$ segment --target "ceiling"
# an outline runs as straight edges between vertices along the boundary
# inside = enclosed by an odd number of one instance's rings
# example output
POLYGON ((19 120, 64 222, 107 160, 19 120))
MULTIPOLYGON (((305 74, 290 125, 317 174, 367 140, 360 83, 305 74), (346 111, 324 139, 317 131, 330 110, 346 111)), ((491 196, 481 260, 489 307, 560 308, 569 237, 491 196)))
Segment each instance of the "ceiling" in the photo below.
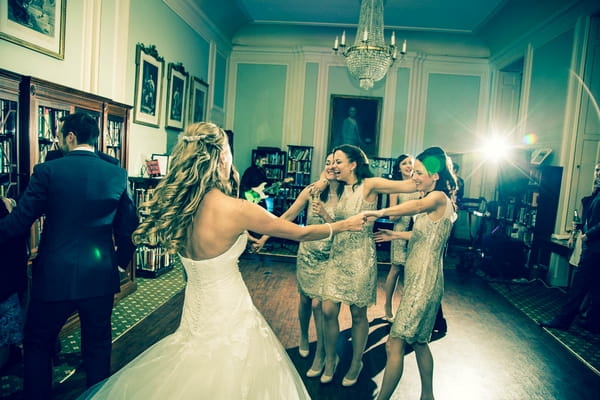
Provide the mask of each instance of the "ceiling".
MULTIPOLYGON (((435 32, 474 33, 501 9, 508 2, 505 0, 384 0, 384 25, 389 28, 435 32)), ((291 24, 313 26, 357 26, 360 7, 360 0, 236 0, 237 4, 249 23, 264 24, 291 24)))

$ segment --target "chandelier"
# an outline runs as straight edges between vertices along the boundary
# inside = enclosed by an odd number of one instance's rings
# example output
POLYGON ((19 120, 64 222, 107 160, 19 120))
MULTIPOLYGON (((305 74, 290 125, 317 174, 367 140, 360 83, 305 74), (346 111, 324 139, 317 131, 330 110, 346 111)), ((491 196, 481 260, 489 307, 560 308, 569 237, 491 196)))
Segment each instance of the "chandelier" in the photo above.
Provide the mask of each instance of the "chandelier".
POLYGON ((383 0, 362 0, 356 37, 352 46, 346 47, 346 32, 342 32, 341 38, 335 37, 333 49, 336 53, 339 49, 344 57, 349 71, 352 76, 359 80, 360 87, 367 90, 373 87, 374 82, 381 80, 385 75, 389 68, 398 57, 399 52, 402 56, 406 53, 407 41, 403 40, 400 50, 396 47, 395 31, 391 34, 390 45, 385 45, 383 31, 383 0))

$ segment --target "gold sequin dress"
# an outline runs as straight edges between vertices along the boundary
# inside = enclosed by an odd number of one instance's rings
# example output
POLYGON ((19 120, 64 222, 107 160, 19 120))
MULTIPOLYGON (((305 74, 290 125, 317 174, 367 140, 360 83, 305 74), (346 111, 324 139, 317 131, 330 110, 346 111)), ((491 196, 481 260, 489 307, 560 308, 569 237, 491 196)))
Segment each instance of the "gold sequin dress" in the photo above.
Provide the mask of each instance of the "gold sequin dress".
MULTIPOLYGON (((325 239, 320 240, 300 242, 297 257, 297 267, 296 272, 298 287, 299 291, 310 298, 320 298, 322 292, 323 274, 329 261, 331 245, 333 239, 325 239)), ((312 212, 312 208, 309 204, 307 214, 307 225, 325 223, 324 219, 319 215, 312 212)), ((333 217, 334 215, 334 207, 328 206, 329 202, 324 206, 328 214, 333 217)))
POLYGON ((415 218, 411 239, 409 240, 408 255, 404 270, 404 277, 403 294, 390 331, 390 336, 404 339, 408 343, 429 343, 437 312, 444 292, 443 269, 443 254, 446 243, 450 235, 456 216, 452 201, 448 198, 444 215, 438 221, 433 221, 427 213, 418 214, 415 218))
MULTIPOLYGON (((361 307, 365 307, 375 304, 377 284, 377 264, 374 239, 373 238, 373 222, 366 224, 360 232, 342 232, 335 235, 333 240, 330 258, 324 277, 322 299, 361 307)), ((368 202, 363 199, 363 183, 352 189, 352 185, 346 185, 342 196, 339 201, 335 210, 336 220, 340 220, 357 214, 365 210, 376 210, 376 201, 368 202)))

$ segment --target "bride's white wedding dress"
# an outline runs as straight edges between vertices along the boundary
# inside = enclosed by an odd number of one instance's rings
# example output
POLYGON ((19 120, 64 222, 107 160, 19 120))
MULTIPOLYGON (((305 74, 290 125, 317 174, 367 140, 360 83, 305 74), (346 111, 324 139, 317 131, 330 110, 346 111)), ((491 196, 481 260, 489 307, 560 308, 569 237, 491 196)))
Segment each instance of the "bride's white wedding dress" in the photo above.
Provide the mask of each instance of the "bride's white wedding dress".
POLYGON ((159 341, 94 389, 94 393, 86 393, 87 398, 102 399, 180 399, 273 400, 310 399, 303 382, 283 347, 261 314, 255 307, 238 268, 238 258, 245 248, 247 240, 246 234, 242 234, 228 251, 214 258, 198 261, 181 257, 188 278, 181 322, 176 332, 159 341))

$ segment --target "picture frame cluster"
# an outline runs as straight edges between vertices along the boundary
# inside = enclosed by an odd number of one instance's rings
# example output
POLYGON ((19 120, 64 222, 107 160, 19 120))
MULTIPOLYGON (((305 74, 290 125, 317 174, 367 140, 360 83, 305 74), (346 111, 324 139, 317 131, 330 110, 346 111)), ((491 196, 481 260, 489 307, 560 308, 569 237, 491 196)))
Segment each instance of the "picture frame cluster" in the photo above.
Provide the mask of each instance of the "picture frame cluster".
MULTIPOLYGON (((167 70, 165 120, 165 127, 177 130, 183 130, 185 125, 205 120, 208 94, 208 83, 197 77, 189 75, 182 63, 169 62, 167 66, 167 70)), ((136 76, 135 81, 134 114, 133 122, 153 127, 159 127, 161 119, 161 104, 165 63, 154 45, 145 46, 139 42, 136 47, 136 76)))

